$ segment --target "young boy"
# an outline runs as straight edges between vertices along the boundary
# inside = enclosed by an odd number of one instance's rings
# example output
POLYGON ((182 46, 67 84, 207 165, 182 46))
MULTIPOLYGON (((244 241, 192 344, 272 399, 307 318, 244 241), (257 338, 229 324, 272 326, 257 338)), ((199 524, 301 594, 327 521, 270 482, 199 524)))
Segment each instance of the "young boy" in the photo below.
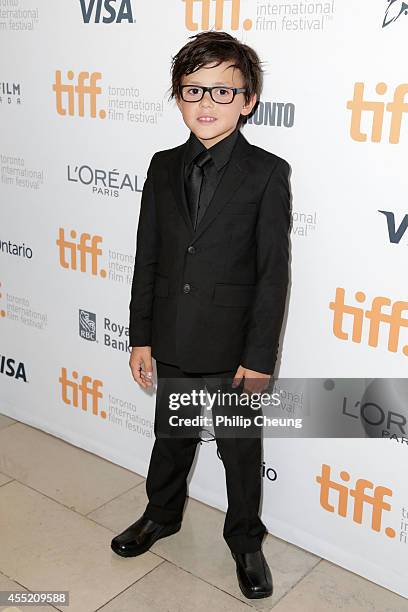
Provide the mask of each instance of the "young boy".
MULTIPOLYGON (((248 142, 239 130, 259 98, 262 87, 262 71, 256 51, 225 32, 209 31, 196 34, 172 60, 172 94, 190 132, 188 140, 180 146, 155 153, 151 160, 143 190, 137 235, 136 255, 130 305, 130 367, 135 380, 143 389, 152 385, 152 356, 156 361, 158 382, 155 418, 155 439, 146 482, 146 490, 149 501, 143 516, 112 540, 112 549, 121 556, 136 556, 148 550, 154 542, 180 530, 187 490, 186 482, 200 436, 164 434, 171 383, 165 392, 164 381, 175 381, 185 389, 206 384, 208 389, 221 376, 250 394, 266 389, 274 370, 287 294, 289 258, 290 197, 288 180, 289 166, 285 160, 248 142)), ((260 546, 266 529, 259 517, 261 489, 261 436, 248 437, 217 435, 217 446, 226 471, 228 505, 223 534, 235 561, 239 587, 248 599, 272 595, 272 576, 260 546)))

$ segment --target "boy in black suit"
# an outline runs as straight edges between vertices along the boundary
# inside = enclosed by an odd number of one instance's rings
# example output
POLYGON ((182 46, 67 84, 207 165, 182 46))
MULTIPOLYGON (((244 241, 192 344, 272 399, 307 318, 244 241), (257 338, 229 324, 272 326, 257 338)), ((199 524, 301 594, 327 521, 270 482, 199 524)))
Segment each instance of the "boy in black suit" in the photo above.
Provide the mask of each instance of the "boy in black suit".
MULTIPOLYGON (((136 255, 130 305, 130 367, 135 380, 143 389, 152 385, 152 356, 156 360, 158 383, 155 419, 155 439, 146 484, 149 502, 143 516, 112 540, 112 549, 121 556, 136 556, 148 550, 155 541, 179 531, 187 489, 186 480, 194 458, 199 435, 169 435, 169 390, 203 387, 220 389, 219 377, 250 394, 267 389, 275 366, 288 286, 290 206, 288 163, 280 157, 248 143, 239 129, 254 107, 262 89, 262 72, 256 51, 224 32, 210 31, 197 34, 172 59, 172 94, 190 131, 189 139, 180 146, 155 153, 151 160, 143 190, 137 235, 136 255)), ((234 558, 240 589, 248 599, 272 595, 272 577, 260 545, 266 530, 259 516, 261 489, 261 440, 259 435, 248 437, 218 434, 216 429, 217 446, 226 471, 228 507, 223 534, 234 558)))

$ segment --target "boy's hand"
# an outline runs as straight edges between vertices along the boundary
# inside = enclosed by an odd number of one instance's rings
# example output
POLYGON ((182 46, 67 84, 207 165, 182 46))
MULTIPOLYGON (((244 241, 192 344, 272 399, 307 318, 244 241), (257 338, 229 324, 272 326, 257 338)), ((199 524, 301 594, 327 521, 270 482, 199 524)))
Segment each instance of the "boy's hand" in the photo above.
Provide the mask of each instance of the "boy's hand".
POLYGON ((130 357, 129 363, 134 380, 143 388, 151 387, 153 383, 153 372, 151 352, 151 346, 142 346, 140 347, 133 347, 130 357))
POLYGON ((244 384, 243 391, 249 393, 259 393, 263 391, 268 387, 271 375, 266 374, 251 370, 242 366, 239 366, 236 372, 233 380, 232 387, 235 387, 239 385, 242 378, 244 375, 244 384))

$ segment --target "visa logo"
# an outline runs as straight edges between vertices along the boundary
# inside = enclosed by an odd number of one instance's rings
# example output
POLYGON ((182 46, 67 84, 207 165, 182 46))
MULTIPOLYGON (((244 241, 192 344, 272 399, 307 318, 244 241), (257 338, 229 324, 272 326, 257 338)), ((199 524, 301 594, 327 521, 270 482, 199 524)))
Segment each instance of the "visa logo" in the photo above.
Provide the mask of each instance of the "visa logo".
POLYGON ((131 0, 80 0, 80 6, 84 23, 104 23, 106 24, 128 22, 129 23, 134 23, 133 15, 132 11, 131 0))

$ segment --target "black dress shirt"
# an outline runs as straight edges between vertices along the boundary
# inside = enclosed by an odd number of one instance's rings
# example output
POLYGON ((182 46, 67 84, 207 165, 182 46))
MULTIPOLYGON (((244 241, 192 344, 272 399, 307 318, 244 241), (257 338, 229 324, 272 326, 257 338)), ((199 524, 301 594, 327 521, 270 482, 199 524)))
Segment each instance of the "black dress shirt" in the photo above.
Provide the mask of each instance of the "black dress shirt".
MULTIPOLYGON (((203 167, 204 173, 200 196, 200 205, 198 214, 197 227, 200 222, 213 196, 219 181, 225 171, 238 135, 238 127, 233 132, 206 150, 211 154, 212 160, 203 167)), ((184 184, 186 188, 187 178, 194 160, 197 155, 206 148, 196 136, 193 132, 190 132, 185 156, 184 171, 184 184)))

